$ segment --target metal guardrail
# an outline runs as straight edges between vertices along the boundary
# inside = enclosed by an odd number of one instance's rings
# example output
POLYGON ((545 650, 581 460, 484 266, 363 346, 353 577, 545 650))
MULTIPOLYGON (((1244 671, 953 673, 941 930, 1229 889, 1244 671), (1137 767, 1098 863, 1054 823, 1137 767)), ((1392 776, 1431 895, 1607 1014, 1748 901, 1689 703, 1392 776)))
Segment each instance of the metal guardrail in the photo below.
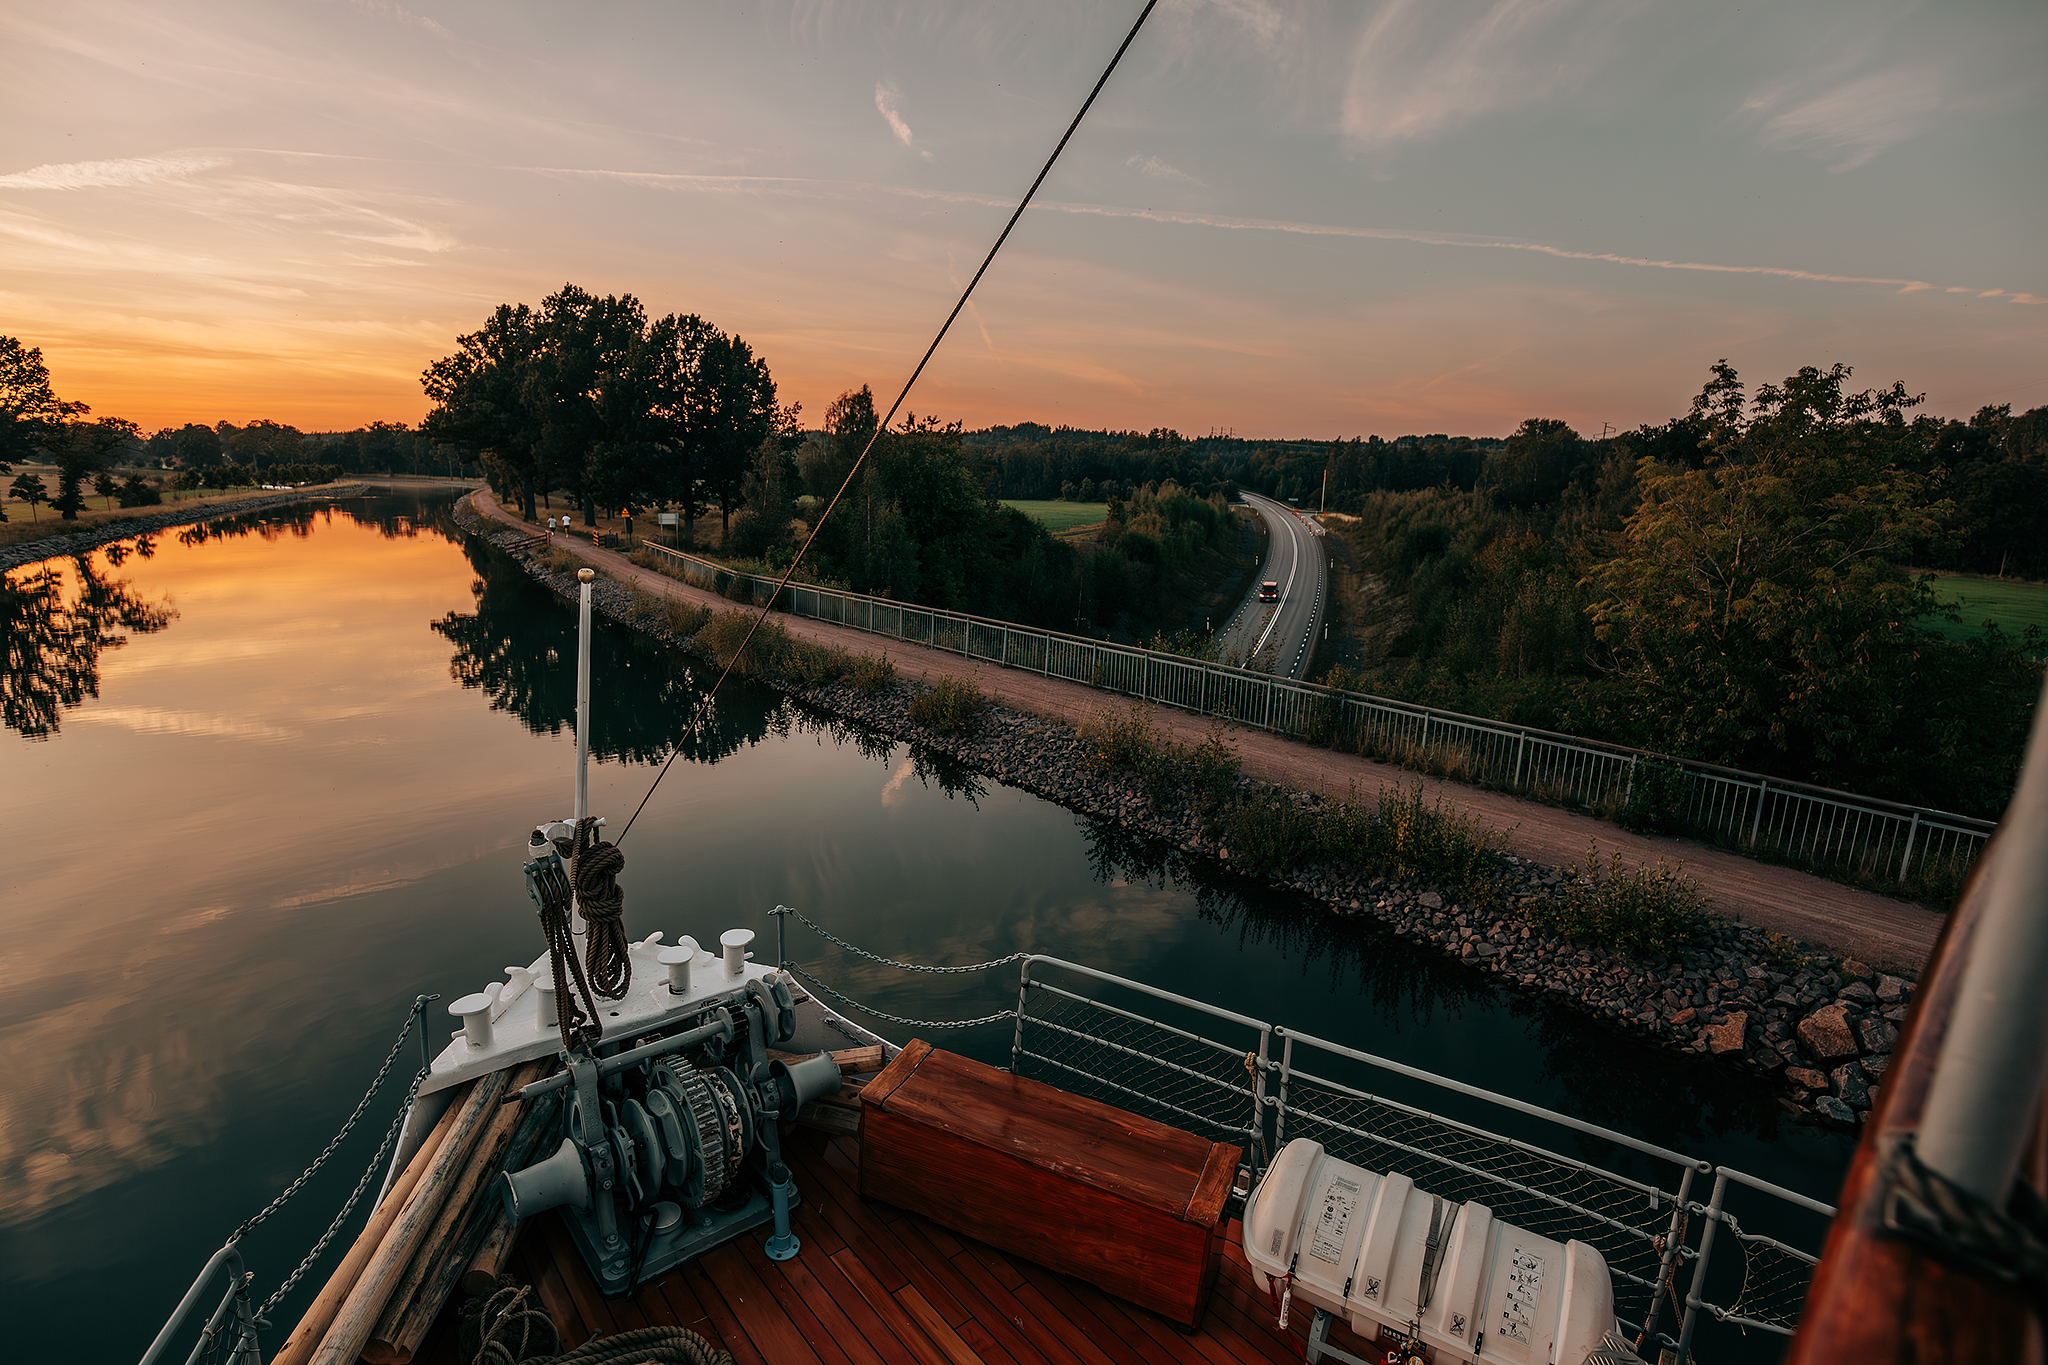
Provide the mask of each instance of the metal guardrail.
MULTIPOLYGON (((1689 833, 1762 857, 1903 886, 1913 871, 1947 863, 1960 877, 1996 829, 1993 822, 1384 698, 1274 677, 1248 669, 792 581, 782 603, 788 613, 1208 715, 1473 784, 1612 816, 1631 803, 1638 780, 1675 773, 1677 781, 1658 783, 1662 814, 1689 833)), ((684 581, 759 606, 773 592, 776 582, 644 541, 640 544, 678 562, 684 581)))
MULTIPOLYGON (((1783 1241, 1740 1228, 1726 1206, 1731 1181, 1778 1202, 1765 1219, 1781 1225, 1801 1210, 1832 1218, 1830 1206, 1746 1174, 1559 1112, 1079 964, 1031 952, 955 970, 901 963, 846 942, 787 907, 778 907, 778 960, 820 986, 824 984, 789 958, 782 935, 791 916, 857 959, 907 972, 979 972, 1020 965, 1014 1008, 969 1022, 989 1026, 1011 1023, 1010 1069, 1196 1134, 1241 1146, 1248 1190, 1290 1137, 1312 1137, 1333 1154, 1369 1168, 1407 1174, 1426 1190, 1455 1201, 1478 1200, 1512 1223, 1561 1242, 1575 1238, 1595 1246, 1608 1263, 1624 1328, 1669 1347, 1689 1346, 1706 1320, 1788 1336, 1795 1328, 1817 1257, 1783 1241), (1420 1085, 1452 1107, 1539 1121, 1569 1135, 1606 1144, 1652 1173, 1640 1179, 1406 1100, 1371 1093, 1362 1083, 1375 1073, 1420 1085), (1703 1295, 1719 1228, 1735 1236, 1744 1253, 1741 1288, 1726 1308, 1703 1295), (1692 1197, 1698 1177, 1717 1176, 1708 1205, 1692 1197), (1683 1303, 1674 1338, 1657 1329, 1683 1303)), ((862 1012, 885 1016, 825 986, 835 1000, 862 1012)))

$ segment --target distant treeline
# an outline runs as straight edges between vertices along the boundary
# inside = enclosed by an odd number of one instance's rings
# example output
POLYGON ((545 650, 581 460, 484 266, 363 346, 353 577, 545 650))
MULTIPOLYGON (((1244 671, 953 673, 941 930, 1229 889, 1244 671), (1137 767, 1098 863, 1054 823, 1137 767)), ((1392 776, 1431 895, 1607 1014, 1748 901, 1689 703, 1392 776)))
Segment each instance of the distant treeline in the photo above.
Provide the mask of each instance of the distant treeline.
POLYGON ((1846 368, 1809 369, 1749 393, 1724 362, 1686 415, 1603 441, 1587 441, 1562 422, 1532 419, 1487 457, 1474 486, 1346 493, 1341 505, 1360 514, 1345 536, 1382 580, 1406 620, 1387 657, 1328 681, 1486 715, 1978 815, 1997 816, 2010 792, 2041 677, 2042 642, 1989 632, 1968 642, 1947 641, 1925 625, 1943 606, 1919 567, 2048 575, 2048 412, 1985 408, 1967 423, 1911 416, 1919 400, 1900 387, 1851 393, 1846 368))
POLYGON ((264 482, 299 482, 270 474, 274 467, 316 465, 331 468, 339 475, 389 474, 459 476, 477 467, 452 446, 437 446, 428 436, 401 423, 378 421, 352 431, 303 433, 294 426, 264 419, 240 427, 225 420, 212 427, 199 424, 163 428, 140 440, 139 459, 155 467, 213 471, 228 466, 262 471, 264 482))
POLYGON ((1162 427, 1147 432, 1080 429, 1025 423, 962 433, 970 462, 986 477, 994 497, 1099 502, 1114 494, 1128 497, 1144 485, 1171 482, 1194 493, 1233 496, 1241 488, 1310 507, 1318 505, 1327 471, 1331 509, 1354 505, 1366 492, 1452 486, 1470 491, 1481 477, 1487 459, 1505 446, 1503 439, 1423 435, 1384 439, 1378 436, 1338 442, 1308 440, 1256 441, 1220 434, 1191 438, 1162 427))

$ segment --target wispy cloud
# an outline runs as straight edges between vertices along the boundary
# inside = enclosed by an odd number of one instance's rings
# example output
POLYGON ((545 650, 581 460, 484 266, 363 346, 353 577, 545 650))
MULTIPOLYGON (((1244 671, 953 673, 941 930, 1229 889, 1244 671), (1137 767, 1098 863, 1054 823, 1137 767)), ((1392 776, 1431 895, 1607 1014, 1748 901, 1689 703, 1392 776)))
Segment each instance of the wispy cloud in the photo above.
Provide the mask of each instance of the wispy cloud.
POLYGON ((186 180, 202 173, 229 164, 225 158, 215 156, 169 154, 156 156, 50 164, 0 176, 0 189, 67 191, 94 188, 121 188, 186 180))
POLYGON ((923 159, 932 160, 932 152, 916 147, 912 130, 895 106, 901 94, 886 83, 878 83, 875 92, 875 104, 878 111, 884 118, 898 142, 906 148, 917 151, 923 159))
POLYGON ((352 0, 353 7, 359 12, 388 19, 409 27, 416 27, 442 38, 454 38, 455 34, 431 18, 415 14, 388 0, 352 0))
POLYGON ((1429 135, 1496 111, 1525 106, 1580 85, 1604 55, 1621 6, 1616 0, 1389 0, 1365 26, 1357 42, 1342 108, 1342 129, 1359 143, 1378 145, 1429 135))
POLYGON ((1766 115, 1760 133, 1765 144, 1812 152, 1832 160, 1831 171, 1842 172, 1864 165, 1887 149, 1914 136, 1954 103, 1945 74, 1933 65, 1899 67, 1846 80, 1812 94, 1784 87, 1754 95, 1743 107, 1745 113, 1766 115))
MULTIPOLYGON (((1777 265, 1713 263, 1580 250, 1543 243, 1487 236, 1228 216, 1189 211, 1035 200, 1033 212, 1141 220, 1223 230, 1410 242, 1428 246, 1522 252, 1560 259, 1656 270, 1770 277, 1816 283, 1887 286, 1903 293, 1939 290, 2032 305, 2047 301, 2028 292, 1962 286, 1946 287, 1914 278, 1855 275, 1777 265)), ((731 194, 777 194, 808 197, 890 196, 1001 209, 1014 208, 1014 201, 982 194, 867 182, 816 179, 579 170, 566 168, 529 168, 544 174, 605 177, 652 188, 731 194)))
POLYGON ((1198 178, 1173 166, 1157 156, 1134 153, 1126 161, 1126 166, 1147 177, 1200 186, 1205 183, 1198 178))

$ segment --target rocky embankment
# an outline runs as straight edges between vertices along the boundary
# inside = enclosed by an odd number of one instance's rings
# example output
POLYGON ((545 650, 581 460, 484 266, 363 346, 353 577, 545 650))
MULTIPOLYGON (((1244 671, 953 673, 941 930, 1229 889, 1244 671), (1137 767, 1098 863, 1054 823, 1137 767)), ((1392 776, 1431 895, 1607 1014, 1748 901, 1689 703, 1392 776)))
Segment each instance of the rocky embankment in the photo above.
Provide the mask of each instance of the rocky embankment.
POLYGON ((357 496, 366 490, 366 484, 348 484, 277 492, 227 503, 180 509, 175 504, 160 512, 94 524, 72 532, 44 536, 0 548, 0 571, 58 556, 76 555, 116 541, 150 535, 169 529, 294 503, 310 497, 332 498, 357 496))
MULTIPOLYGON (((1536 929, 1519 912, 1531 902, 1552 894, 1569 873, 1510 855, 1497 909, 1486 912, 1461 904, 1430 883, 1384 878, 1348 865, 1304 864, 1264 879, 1311 897, 1343 917, 1371 917, 1403 937, 1430 944, 1475 970, 1499 977, 1510 987, 1558 999, 1662 1045, 1769 1075, 1783 1087, 1783 1106, 1811 1121, 1855 1127, 1873 1106, 1914 987, 1911 979, 1877 972, 1868 965, 1713 915, 1704 939, 1671 960, 1646 961, 1594 944, 1571 941, 1536 929)), ((1229 848, 1187 801, 1154 805, 1134 778, 1091 769, 1085 743, 1075 727, 995 705, 967 735, 937 735, 907 718, 914 685, 900 680, 866 694, 843 682, 814 687, 772 679, 767 684, 821 711, 952 757, 976 772, 1229 868, 1229 848)), ((632 628, 687 649, 691 643, 634 614, 632 591, 599 575, 593 596, 595 609, 632 628)), ((530 574, 573 599, 576 581, 530 553, 519 557, 530 574)), ((463 503, 457 520, 505 548, 518 548, 529 538, 483 525, 463 503)), ((1321 807, 1323 797, 1291 791, 1284 796, 1306 810, 1321 807)), ((1276 789, 1240 776, 1240 794, 1261 797, 1276 789)))

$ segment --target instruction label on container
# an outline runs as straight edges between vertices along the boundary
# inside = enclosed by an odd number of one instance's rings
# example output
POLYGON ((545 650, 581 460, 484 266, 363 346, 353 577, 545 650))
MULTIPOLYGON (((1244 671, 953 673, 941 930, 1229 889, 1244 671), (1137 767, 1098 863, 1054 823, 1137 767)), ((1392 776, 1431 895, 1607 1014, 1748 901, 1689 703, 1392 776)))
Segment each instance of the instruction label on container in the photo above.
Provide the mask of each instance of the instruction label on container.
POLYGON ((1311 1255, 1334 1266, 1339 1262, 1346 1238, 1349 1222, 1357 1205, 1360 1188, 1358 1184, 1340 1176, 1333 1178, 1324 1190, 1321 1207, 1311 1242, 1311 1255))
POLYGON ((1500 1332, 1509 1339, 1526 1345, 1532 1341, 1534 1319, 1539 1300, 1545 1261, 1543 1256, 1516 1246, 1510 1254, 1507 1270, 1507 1290, 1500 1332))

